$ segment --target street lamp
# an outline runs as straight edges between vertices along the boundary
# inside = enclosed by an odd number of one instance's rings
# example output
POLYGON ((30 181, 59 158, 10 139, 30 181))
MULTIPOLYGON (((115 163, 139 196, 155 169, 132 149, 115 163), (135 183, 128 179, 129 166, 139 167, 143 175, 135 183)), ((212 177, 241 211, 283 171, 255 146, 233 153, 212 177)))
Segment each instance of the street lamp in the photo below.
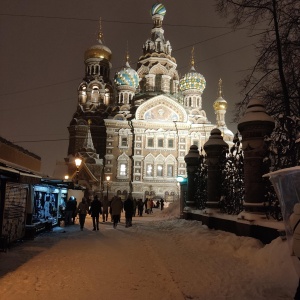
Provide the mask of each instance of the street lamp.
POLYGON ((110 176, 106 176, 107 184, 107 201, 108 199, 108 192, 109 186, 110 176))
POLYGON ((75 160, 76 170, 76 184, 78 184, 79 174, 79 168, 82 162, 82 159, 77 157, 75 160))

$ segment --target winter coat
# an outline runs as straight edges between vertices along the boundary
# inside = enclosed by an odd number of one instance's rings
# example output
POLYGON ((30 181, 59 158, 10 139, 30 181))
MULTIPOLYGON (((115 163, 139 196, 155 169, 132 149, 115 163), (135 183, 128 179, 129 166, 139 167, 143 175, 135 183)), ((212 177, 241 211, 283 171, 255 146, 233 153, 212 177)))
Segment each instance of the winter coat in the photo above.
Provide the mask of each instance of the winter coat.
POLYGON ((133 200, 131 198, 127 198, 127 199, 124 203, 125 216, 128 217, 132 217, 134 211, 134 207, 133 200))
POLYGON ((142 210, 144 205, 143 201, 142 200, 141 198, 139 201, 138 199, 137 206, 138 204, 138 209, 142 210))
POLYGON ((117 197, 114 197, 111 202, 111 209, 112 215, 120 215, 123 209, 123 204, 121 198, 117 197))
POLYGON ((108 213, 108 209, 110 205, 110 201, 109 203, 108 199, 104 198, 101 202, 102 202, 102 208, 104 213, 108 213))
POLYGON ((146 205, 146 207, 149 211, 151 208, 151 201, 152 200, 148 199, 146 205))
POLYGON ((66 207, 66 211, 75 211, 77 206, 77 201, 70 199, 67 201, 66 207))
POLYGON ((99 216, 100 213, 102 213, 101 206, 102 208, 101 202, 97 199, 99 198, 96 198, 91 202, 90 213, 92 217, 96 217, 99 216))
POLYGON ((77 208, 79 214, 84 214, 86 215, 88 213, 89 209, 88 204, 84 201, 83 203, 83 201, 79 203, 78 208, 78 210, 77 208))

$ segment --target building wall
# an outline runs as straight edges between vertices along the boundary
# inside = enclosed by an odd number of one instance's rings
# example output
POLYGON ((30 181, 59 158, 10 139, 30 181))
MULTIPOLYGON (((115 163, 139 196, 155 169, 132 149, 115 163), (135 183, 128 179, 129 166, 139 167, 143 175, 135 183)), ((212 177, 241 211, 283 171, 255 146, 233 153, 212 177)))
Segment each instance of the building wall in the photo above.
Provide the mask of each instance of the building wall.
POLYGON ((33 171, 37 172, 41 172, 41 158, 34 154, 2 138, 0 138, 0 159, 2 159, 9 162, 20 166, 33 171))

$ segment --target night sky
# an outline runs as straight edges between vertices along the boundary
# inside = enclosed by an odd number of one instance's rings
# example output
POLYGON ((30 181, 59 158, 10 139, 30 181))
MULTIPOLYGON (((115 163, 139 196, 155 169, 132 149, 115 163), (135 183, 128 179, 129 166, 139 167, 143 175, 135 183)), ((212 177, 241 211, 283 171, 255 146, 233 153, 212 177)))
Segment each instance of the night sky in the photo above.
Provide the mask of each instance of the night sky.
MULTIPOLYGON (((77 88, 85 74, 84 63, 84 50, 97 43, 97 36, 99 28, 99 18, 101 17, 104 42, 113 52, 111 77, 124 65, 127 42, 129 51, 131 67, 135 69, 137 60, 142 54, 142 45, 149 38, 152 25, 150 10, 154 0, 112 0, 108 1, 80 0, 53 0, 49 1, 33 0, 1 0, 0 5, 0 54, 1 60, 0 75, 1 79, 0 90, 0 136, 42 157, 42 171, 51 176, 57 161, 61 161, 67 156, 68 144, 68 126, 77 105, 77 88)), ((203 107, 210 122, 215 123, 215 117, 212 105, 217 97, 219 77, 223 79, 223 97, 229 103, 226 118, 227 125, 235 134, 237 125, 232 123, 232 112, 235 103, 243 97, 239 92, 238 81, 246 75, 248 70, 254 63, 255 55, 254 48, 255 38, 248 37, 250 32, 244 29, 233 32, 226 19, 222 19, 215 11, 215 1, 199 0, 173 1, 162 1, 167 11, 163 23, 166 39, 170 41, 180 77, 189 71, 192 46, 195 46, 195 69, 205 77, 207 84, 203 94, 203 107)))

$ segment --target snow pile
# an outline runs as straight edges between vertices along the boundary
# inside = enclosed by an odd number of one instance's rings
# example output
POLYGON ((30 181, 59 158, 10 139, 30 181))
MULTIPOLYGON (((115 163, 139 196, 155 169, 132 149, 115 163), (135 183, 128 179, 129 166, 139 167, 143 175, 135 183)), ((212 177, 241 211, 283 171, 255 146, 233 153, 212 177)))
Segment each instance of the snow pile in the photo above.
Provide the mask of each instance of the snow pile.
POLYGON ((155 214, 157 218, 161 218, 161 217, 169 219, 175 218, 179 218, 180 216, 180 202, 178 201, 174 201, 176 202, 167 203, 167 205, 165 205, 164 209, 159 211, 159 213, 155 214))

